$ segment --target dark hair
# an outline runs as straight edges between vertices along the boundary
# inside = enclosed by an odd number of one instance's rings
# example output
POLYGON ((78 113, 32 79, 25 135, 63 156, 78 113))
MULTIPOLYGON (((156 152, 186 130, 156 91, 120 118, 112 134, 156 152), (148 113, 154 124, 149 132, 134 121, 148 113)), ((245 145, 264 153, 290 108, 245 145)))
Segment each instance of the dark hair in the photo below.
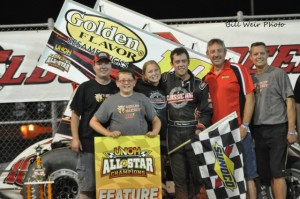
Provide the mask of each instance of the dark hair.
POLYGON ((253 53, 252 52, 252 48, 258 46, 264 46, 264 47, 266 50, 266 52, 269 52, 265 43, 263 42, 255 42, 251 44, 249 54, 253 53))
POLYGON ((173 63, 173 58, 174 60, 173 56, 176 55, 186 54, 188 60, 188 62, 190 58, 189 55, 188 51, 184 48, 182 47, 178 47, 180 48, 175 48, 173 51, 172 50, 170 55, 171 63, 173 63))
POLYGON ((223 40, 216 38, 211 39, 209 42, 208 40, 207 47, 207 51, 208 53, 208 48, 214 44, 215 44, 215 43, 220 45, 223 46, 224 50, 226 50, 226 48, 225 44, 223 40))
POLYGON ((135 79, 135 75, 133 71, 127 68, 123 68, 120 70, 119 71, 117 75, 116 80, 119 80, 119 77, 120 73, 125 74, 132 74, 130 75, 134 78, 132 79, 135 79))
POLYGON ((251 48, 257 46, 265 46, 266 48, 266 44, 263 42, 255 42, 251 44, 251 48))

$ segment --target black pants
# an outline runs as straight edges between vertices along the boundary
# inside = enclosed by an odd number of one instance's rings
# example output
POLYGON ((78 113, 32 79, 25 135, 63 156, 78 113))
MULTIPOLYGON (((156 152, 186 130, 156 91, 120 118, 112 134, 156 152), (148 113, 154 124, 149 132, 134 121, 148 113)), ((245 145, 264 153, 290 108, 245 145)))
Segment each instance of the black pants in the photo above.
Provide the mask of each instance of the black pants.
MULTIPOLYGON (((184 147, 179 149, 170 155, 170 164, 175 185, 175 197, 179 199, 195 198, 200 191, 202 185, 201 180, 200 173, 194 152, 190 143, 184 147)), ((175 148, 184 142, 192 138, 195 134, 195 127, 176 127, 170 126, 168 132, 168 147, 169 151, 175 148)))

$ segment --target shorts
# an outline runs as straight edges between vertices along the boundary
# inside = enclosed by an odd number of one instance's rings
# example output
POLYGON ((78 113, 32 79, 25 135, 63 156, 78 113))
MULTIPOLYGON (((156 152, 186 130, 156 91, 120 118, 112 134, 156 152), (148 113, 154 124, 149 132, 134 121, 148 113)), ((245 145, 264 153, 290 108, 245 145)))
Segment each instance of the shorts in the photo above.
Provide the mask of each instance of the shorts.
POLYGON ((258 177, 256 161, 256 157, 254 149, 252 143, 252 137, 250 132, 248 132, 246 136, 242 141, 243 151, 244 170, 244 175, 246 180, 249 180, 254 179, 258 177))
POLYGON ((254 126, 253 130, 254 134, 253 134, 255 142, 255 147, 257 159, 257 167, 259 175, 263 184, 268 184, 272 178, 277 178, 285 176, 285 170, 287 154, 287 125, 285 122, 284 124, 268 125, 262 125, 254 126))
POLYGON ((79 182, 79 190, 82 192, 94 192, 96 191, 95 174, 95 155, 92 153, 80 153, 78 157, 77 165, 76 170, 78 174, 79 182))

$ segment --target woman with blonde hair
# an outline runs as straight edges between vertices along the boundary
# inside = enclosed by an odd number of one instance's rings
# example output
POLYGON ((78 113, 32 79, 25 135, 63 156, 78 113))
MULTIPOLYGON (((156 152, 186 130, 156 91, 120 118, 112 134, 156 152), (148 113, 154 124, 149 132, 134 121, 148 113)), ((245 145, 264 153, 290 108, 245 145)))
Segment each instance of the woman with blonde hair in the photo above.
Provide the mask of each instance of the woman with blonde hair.
POLYGON ((136 85, 134 89, 137 92, 143 93, 145 95, 149 98, 152 104, 156 111, 158 116, 161 121, 160 139, 161 147, 161 158, 162 180, 163 184, 166 180, 165 175, 165 165, 167 154, 166 140, 167 126, 166 98, 163 90, 160 84, 161 74, 161 70, 157 62, 153 60, 148 60, 150 61, 145 62, 143 66, 142 73, 142 78, 139 78, 136 85))

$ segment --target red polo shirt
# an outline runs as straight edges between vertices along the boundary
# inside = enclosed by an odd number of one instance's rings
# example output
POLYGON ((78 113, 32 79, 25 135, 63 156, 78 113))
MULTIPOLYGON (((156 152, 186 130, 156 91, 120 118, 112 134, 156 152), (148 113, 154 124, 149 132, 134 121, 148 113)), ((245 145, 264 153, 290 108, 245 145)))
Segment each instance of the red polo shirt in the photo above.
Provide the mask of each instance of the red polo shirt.
POLYGON ((226 60, 225 66, 218 75, 214 75, 214 66, 211 68, 210 72, 206 75, 205 80, 208 83, 209 87, 210 96, 212 101, 213 108, 213 112, 212 123, 216 122, 233 112, 236 111, 238 116, 239 125, 241 124, 243 113, 245 101, 245 95, 253 91, 254 89, 254 85, 250 75, 245 67, 241 65, 232 63, 226 60), (239 74, 241 81, 240 81, 242 85, 239 84, 238 78, 234 71, 235 70, 239 74))

